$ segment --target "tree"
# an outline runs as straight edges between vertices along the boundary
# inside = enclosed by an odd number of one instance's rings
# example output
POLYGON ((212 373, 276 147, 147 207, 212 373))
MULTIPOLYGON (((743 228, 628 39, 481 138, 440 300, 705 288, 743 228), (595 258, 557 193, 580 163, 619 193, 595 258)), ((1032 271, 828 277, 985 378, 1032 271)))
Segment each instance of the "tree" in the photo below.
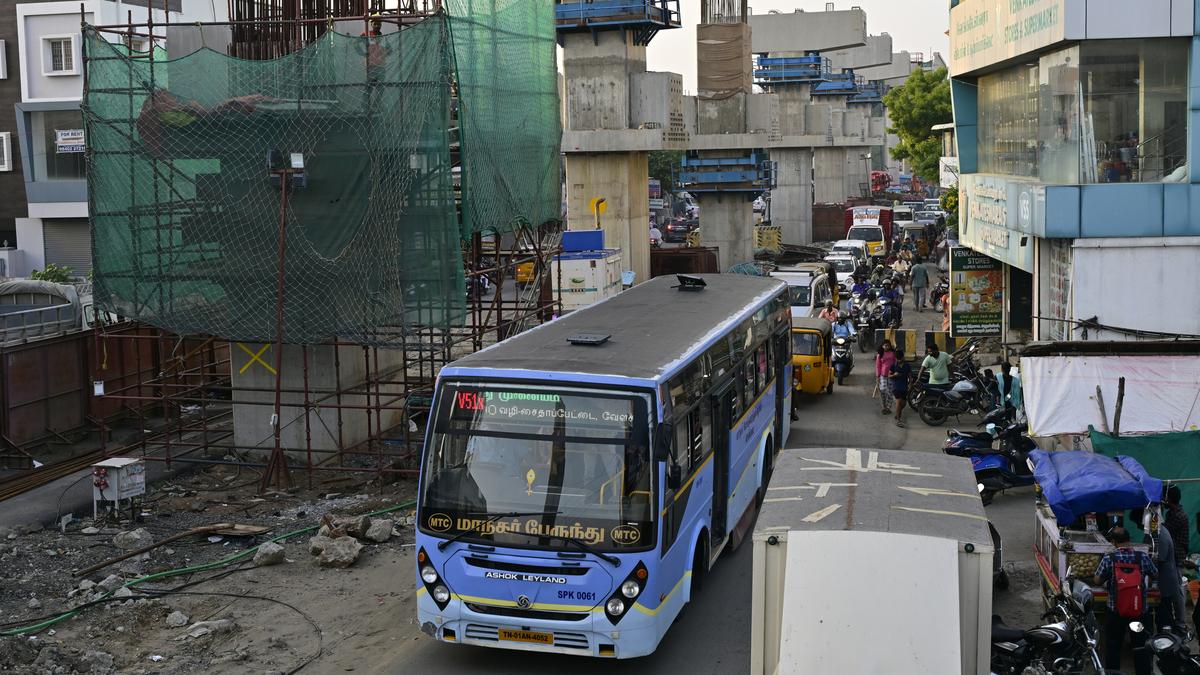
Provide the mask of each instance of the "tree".
POLYGON ((648 169, 649 178, 659 180, 664 191, 673 192, 672 172, 678 169, 683 153, 679 151, 653 151, 648 154, 648 169))
POLYGON ((947 230, 952 231, 957 239, 958 221, 959 190, 957 185, 954 185, 944 191, 940 198, 940 204, 944 212, 946 212, 946 222, 947 230))
POLYGON ((58 266, 53 263, 48 263, 44 270, 32 270, 28 277, 32 280, 40 280, 63 284, 69 283, 75 277, 72 267, 62 267, 58 266))
POLYGON ((910 75, 904 84, 889 91, 883 98, 892 126, 887 131, 899 136, 899 143, 891 150, 894 158, 911 161, 914 173, 924 180, 936 184, 939 179, 939 159, 941 155, 941 140, 940 133, 932 131, 932 126, 953 121, 949 79, 945 67, 933 71, 917 70, 910 75))

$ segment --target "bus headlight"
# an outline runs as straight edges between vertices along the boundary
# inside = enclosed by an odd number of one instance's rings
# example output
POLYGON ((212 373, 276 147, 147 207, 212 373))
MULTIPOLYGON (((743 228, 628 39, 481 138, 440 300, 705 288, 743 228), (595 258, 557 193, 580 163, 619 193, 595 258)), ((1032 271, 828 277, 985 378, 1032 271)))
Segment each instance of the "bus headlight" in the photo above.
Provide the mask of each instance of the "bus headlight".
POLYGON ((423 581, 429 584, 432 584, 438 581, 438 576, 432 565, 426 565, 421 568, 421 577, 423 581))
POLYGON ((444 585, 436 585, 432 591, 432 596, 435 601, 440 604, 446 603, 450 598, 450 593, 444 585))
POLYGON ((619 616, 623 614, 625 610, 625 603, 619 598, 614 597, 608 600, 605 608, 607 613, 613 616, 619 616))
POLYGON ((632 580, 626 580, 621 587, 621 593, 627 598, 635 598, 639 593, 641 589, 637 582, 632 580))

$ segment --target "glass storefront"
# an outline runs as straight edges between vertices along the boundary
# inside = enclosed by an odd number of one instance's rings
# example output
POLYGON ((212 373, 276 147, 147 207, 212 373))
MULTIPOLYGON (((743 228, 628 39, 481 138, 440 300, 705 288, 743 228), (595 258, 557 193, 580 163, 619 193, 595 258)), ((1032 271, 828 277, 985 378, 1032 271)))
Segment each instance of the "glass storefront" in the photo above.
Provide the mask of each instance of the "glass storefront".
POLYGON ((1187 68, 1189 43, 1187 39, 1161 39, 1153 40, 1093 40, 1051 53, 1030 62, 979 78, 979 172, 1035 178, 1050 184, 1182 181, 1186 179, 1187 122, 1187 68))

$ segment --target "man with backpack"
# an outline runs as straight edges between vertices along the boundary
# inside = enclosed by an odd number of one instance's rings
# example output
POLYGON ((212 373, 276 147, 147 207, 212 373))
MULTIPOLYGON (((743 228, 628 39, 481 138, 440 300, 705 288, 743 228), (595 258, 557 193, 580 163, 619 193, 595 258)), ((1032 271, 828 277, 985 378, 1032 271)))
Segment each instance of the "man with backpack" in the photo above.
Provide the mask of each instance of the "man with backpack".
POLYGON ((1149 554, 1131 548, 1129 532, 1124 528, 1119 526, 1110 529, 1109 540, 1117 549, 1103 555, 1098 565, 1094 581, 1098 585, 1104 585, 1108 592, 1107 608, 1104 631, 1104 659, 1106 668, 1119 670, 1121 663, 1121 651, 1127 634, 1134 649, 1135 675, 1152 675, 1153 655, 1149 650, 1141 649, 1148 638, 1148 631, 1134 632, 1129 629, 1129 622, 1139 621, 1149 628, 1152 624, 1147 604, 1148 577, 1157 577, 1158 569, 1149 554))

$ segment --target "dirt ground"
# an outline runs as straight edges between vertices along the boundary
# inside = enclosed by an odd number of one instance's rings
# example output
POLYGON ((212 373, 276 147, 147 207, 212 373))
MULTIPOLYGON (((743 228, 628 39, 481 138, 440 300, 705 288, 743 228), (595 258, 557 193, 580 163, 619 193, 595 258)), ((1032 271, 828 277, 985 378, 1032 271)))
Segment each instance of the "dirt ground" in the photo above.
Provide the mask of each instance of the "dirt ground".
POLYGON ((0 532, 0 657, 1 673, 128 673, 132 674, 251 673, 346 672, 362 668, 362 650, 401 638, 397 627, 414 621, 411 508, 415 482, 405 479, 380 488, 365 476, 318 475, 313 488, 258 494, 257 477, 220 465, 149 487, 138 522, 84 518, 52 530, 33 525, 0 532), (313 531, 283 541, 285 563, 258 567, 249 556, 217 568, 161 578, 123 588, 128 582, 148 575, 220 561, 284 534, 321 525, 322 515, 349 516, 387 511, 371 519, 393 521, 375 530, 390 533, 382 543, 358 537, 362 547, 355 562, 347 568, 323 568, 308 547, 313 531), (269 527, 271 531, 255 537, 193 535, 79 578, 73 572, 125 553, 116 543, 157 541, 191 528, 225 521, 269 527), (11 634, 82 605, 73 618, 18 635, 11 634), (127 534, 141 527, 146 533, 127 534))

